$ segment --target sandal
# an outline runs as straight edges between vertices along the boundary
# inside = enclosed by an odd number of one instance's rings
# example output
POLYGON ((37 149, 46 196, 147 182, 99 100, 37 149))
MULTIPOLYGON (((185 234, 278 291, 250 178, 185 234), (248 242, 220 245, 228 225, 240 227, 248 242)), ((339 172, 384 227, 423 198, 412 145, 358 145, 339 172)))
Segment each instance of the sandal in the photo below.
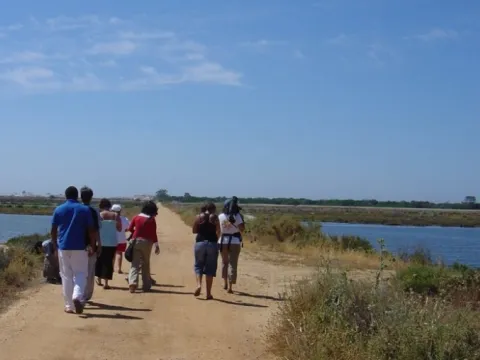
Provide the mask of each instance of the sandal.
POLYGON ((197 288, 194 293, 194 296, 197 297, 201 294, 201 287, 197 287, 197 288))
POLYGON ((213 300, 214 299, 212 295, 210 295, 206 297, 206 300, 213 300))
POLYGON ((97 285, 102 286, 103 286, 103 282, 102 284, 101 279, 97 278, 96 281, 97 285))
POLYGON ((64 311, 65 313, 70 314, 74 314, 74 311, 70 309, 65 308, 64 311))
POLYGON ((112 288, 108 285, 104 285, 103 288, 104 290, 108 290, 112 288))
POLYGON ((137 286, 135 285, 129 285, 129 289, 130 293, 135 293, 137 286))

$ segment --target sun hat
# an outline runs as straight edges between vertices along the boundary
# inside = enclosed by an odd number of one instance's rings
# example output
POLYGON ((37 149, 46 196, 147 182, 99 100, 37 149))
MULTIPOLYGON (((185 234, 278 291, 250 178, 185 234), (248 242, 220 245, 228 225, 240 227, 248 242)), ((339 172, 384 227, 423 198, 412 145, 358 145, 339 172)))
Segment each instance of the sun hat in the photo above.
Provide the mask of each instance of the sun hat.
POLYGON ((114 204, 111 209, 111 211, 116 212, 120 212, 122 209, 121 205, 117 204, 114 204))

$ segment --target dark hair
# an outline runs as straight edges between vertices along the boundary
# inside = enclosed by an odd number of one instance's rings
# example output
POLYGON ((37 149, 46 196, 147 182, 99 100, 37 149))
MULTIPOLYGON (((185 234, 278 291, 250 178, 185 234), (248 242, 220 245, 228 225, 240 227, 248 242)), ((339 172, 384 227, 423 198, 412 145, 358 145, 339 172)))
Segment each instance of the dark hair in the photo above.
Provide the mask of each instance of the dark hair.
POLYGON ((142 208, 141 212, 149 216, 156 216, 158 213, 158 208, 154 201, 148 201, 146 202, 145 202, 142 208))
POLYGON ((83 202, 89 204, 91 201, 93 197, 93 190, 90 188, 86 186, 85 186, 80 189, 80 195, 83 202))
POLYGON ((99 209, 104 210, 110 210, 110 209, 112 205, 110 200, 105 198, 102 198, 100 201, 99 205, 99 209))
POLYGON ((203 213, 207 211, 207 205, 206 204, 204 205, 200 208, 200 213, 203 213))
POLYGON ((78 189, 74 186, 69 186, 65 191, 65 195, 66 199, 71 200, 77 200, 78 198, 78 189))
POLYGON ((216 205, 212 202, 210 202, 205 205, 206 211, 207 211, 211 214, 215 213, 216 209, 216 205))

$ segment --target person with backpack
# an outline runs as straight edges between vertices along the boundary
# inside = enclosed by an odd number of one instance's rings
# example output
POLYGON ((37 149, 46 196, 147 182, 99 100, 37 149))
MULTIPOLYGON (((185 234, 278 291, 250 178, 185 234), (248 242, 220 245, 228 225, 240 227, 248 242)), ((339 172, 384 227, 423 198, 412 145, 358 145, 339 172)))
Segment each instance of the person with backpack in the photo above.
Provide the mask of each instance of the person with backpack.
MULTIPOLYGON (((81 199, 83 204, 89 208, 93 220, 95 232, 95 238, 93 241, 96 246, 92 249, 95 254, 94 256, 90 256, 88 260, 88 269, 87 280, 85 289, 83 302, 84 304, 92 298, 94 290, 95 282, 95 272, 96 262, 100 252, 102 244, 100 238, 99 233, 101 222, 99 211, 91 206, 91 202, 93 198, 93 190, 87 186, 81 187, 80 193, 81 199)), ((88 248, 92 242, 92 239, 90 239, 90 235, 87 232, 86 237, 86 247, 88 248)))
POLYGON ((194 268, 196 276, 197 287, 193 296, 199 296, 202 288, 202 278, 205 274, 206 282, 206 299, 209 300, 213 299, 211 292, 213 281, 217 271, 218 249, 217 241, 220 235, 220 227, 216 211, 216 207, 214 203, 209 203, 201 208, 201 213, 196 216, 192 229, 193 234, 196 234, 194 250, 195 260, 194 268))
POLYGON ((223 211, 218 217, 219 221, 221 234, 219 240, 219 248, 222 259, 222 277, 224 280, 224 289, 229 291, 227 293, 233 293, 233 285, 236 284, 237 278, 237 273, 238 261, 242 245, 242 233, 245 229, 245 225, 237 202, 238 198, 234 197, 232 199, 225 201, 223 211))

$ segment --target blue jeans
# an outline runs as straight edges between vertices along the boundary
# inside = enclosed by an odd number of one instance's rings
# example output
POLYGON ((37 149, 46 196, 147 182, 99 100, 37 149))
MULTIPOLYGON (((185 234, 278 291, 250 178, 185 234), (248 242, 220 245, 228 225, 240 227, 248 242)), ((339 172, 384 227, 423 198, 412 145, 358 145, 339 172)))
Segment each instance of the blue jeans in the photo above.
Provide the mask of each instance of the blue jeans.
POLYGON ((216 242, 203 241, 201 242, 197 242, 194 247, 195 261, 194 270, 197 275, 203 275, 215 277, 216 275, 217 268, 218 250, 218 246, 216 242))

